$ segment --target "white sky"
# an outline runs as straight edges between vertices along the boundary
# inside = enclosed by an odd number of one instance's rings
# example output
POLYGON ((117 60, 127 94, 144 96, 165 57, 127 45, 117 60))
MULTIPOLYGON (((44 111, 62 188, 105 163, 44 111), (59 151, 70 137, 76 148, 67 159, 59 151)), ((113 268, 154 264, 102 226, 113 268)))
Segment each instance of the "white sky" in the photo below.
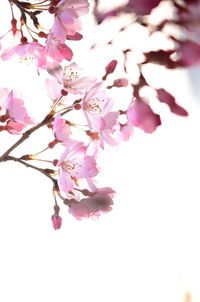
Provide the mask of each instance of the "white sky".
MULTIPOLYGON (((194 302, 200 301, 199 281, 200 277, 200 255, 199 235, 200 229, 199 208, 200 196, 199 185, 200 163, 199 159, 200 149, 199 139, 200 121, 199 116, 200 112, 199 101, 195 97, 198 93, 191 84, 187 74, 181 71, 167 72, 157 69, 151 76, 151 80, 158 86, 162 84, 175 93, 180 103, 188 109, 190 116, 186 118, 172 116, 164 105, 156 107, 162 114, 163 124, 153 135, 145 135, 138 131, 128 143, 123 143, 118 150, 106 149, 102 162, 101 185, 111 186, 117 191, 114 210, 96 221, 88 220, 78 222, 68 214, 67 208, 62 207, 63 227, 56 233, 52 228, 50 218, 52 214, 53 201, 50 182, 42 175, 13 163, 2 163, 0 170, 1 196, 0 209, 0 238, 1 242, 0 259, 0 301, 9 302, 14 301, 27 302, 43 301, 76 302, 84 301, 91 302, 113 301, 140 302, 183 302, 185 291, 190 291, 194 302)), ((38 108, 43 108, 42 99, 32 95, 32 91, 39 85, 35 76, 30 72, 31 67, 10 66, 6 70, 4 65, 1 70, 0 77, 1 86, 10 79, 10 86, 20 84, 29 91, 38 108), (25 76, 19 72, 22 68, 26 72, 25 76)), ((0 136, 0 151, 3 152, 5 145, 10 145, 14 139, 9 136, 0 136)), ((90 62, 89 70, 101 69, 101 62, 94 67, 92 55, 82 63, 90 62)), ((37 144, 35 137, 32 143, 26 146, 26 151, 37 144)), ((121 103, 124 96, 124 91, 117 93, 121 103)), ((85 49, 80 56, 84 61, 85 49)), ((194 68, 196 75, 197 80, 199 70, 194 68)), ((41 145, 45 137, 40 138, 41 145)))

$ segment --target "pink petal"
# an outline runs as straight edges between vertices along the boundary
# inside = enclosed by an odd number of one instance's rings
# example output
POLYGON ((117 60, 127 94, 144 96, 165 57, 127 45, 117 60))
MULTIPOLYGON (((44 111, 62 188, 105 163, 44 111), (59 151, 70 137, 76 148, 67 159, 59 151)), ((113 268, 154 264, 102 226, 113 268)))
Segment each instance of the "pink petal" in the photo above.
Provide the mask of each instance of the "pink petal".
POLYGON ((67 192, 72 191, 74 186, 73 182, 71 178, 68 174, 64 172, 62 168, 60 168, 59 171, 58 180, 58 184, 62 191, 67 192))
POLYGON ((161 123, 160 116, 157 114, 155 114, 149 105, 141 100, 137 100, 133 103, 132 103, 127 112, 127 116, 128 120, 132 125, 142 129, 143 131, 147 133, 151 133, 155 131, 157 127, 162 124, 161 123))

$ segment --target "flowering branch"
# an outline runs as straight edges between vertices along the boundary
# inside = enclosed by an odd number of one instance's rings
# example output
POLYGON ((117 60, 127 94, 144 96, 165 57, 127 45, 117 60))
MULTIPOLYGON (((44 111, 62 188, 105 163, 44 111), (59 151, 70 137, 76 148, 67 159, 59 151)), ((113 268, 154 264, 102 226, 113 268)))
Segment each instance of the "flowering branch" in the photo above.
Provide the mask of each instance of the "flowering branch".
MULTIPOLYGON (((108 187, 100 188, 95 185, 96 178, 99 173, 98 156, 109 145, 113 147, 118 146, 120 142, 129 140, 137 127, 146 133, 152 133, 163 123, 160 115, 151 108, 150 98, 145 98, 141 92, 144 87, 150 87, 154 90, 157 101, 166 104, 172 113, 181 116, 188 116, 188 111, 178 104, 174 96, 164 89, 151 87, 143 71, 143 67, 150 63, 159 64, 171 69, 192 66, 200 61, 200 46, 195 34, 189 37, 188 33, 197 31, 196 17, 191 17, 199 5, 198 1, 193 0, 177 1, 169 1, 174 14, 155 24, 151 23, 149 15, 163 4, 163 0, 129 0, 127 5, 122 5, 106 12, 99 11, 101 1, 73 0, 42 0, 34 3, 30 1, 8 0, 11 11, 10 30, 1 37, 0 62, 11 60, 15 57, 19 57, 19 62, 24 63, 31 62, 36 68, 39 78, 41 71, 45 76, 45 85, 50 103, 48 113, 42 121, 36 123, 29 113, 28 99, 26 108, 22 92, 0 86, 0 133, 5 132, 9 135, 21 135, 19 139, 0 156, 0 162, 14 161, 39 172, 46 176, 53 184, 53 195, 55 203, 52 219, 53 226, 56 230, 60 228, 62 224, 59 205, 59 199, 68 207, 70 213, 77 219, 96 217, 111 210, 113 205, 114 190, 108 187), (121 51, 123 58, 120 78, 116 77, 116 68, 120 69, 120 63, 114 58, 106 63, 104 74, 100 76, 89 75, 75 62, 69 62, 74 58, 73 43, 83 40, 81 20, 83 16, 89 13, 92 2, 94 6, 93 10, 98 26, 110 19, 122 16, 128 17, 119 30, 119 34, 126 33, 135 22, 147 30, 149 40, 157 32, 162 33, 172 46, 168 49, 144 50, 140 59, 136 62, 138 73, 138 78, 136 82, 131 80, 129 68, 129 56, 134 54, 132 45, 124 47, 121 42, 121 51), (27 154, 17 157, 11 153, 26 141, 36 132, 43 126, 47 126, 50 138, 46 148, 40 148, 40 152, 27 154), (112 94, 117 89, 128 89, 132 94, 126 106, 122 109, 115 104, 112 94), (55 158, 54 152, 51 159, 39 158, 40 154, 53 149, 58 144, 63 152, 55 158), (166 32, 168 25, 176 25, 182 35, 166 32), (30 164, 32 160, 37 160, 38 165, 42 162, 50 165, 45 168, 30 164), (43 18, 46 14, 51 20, 48 28, 43 25, 43 18), (81 132, 82 139, 74 133, 74 129, 81 132)), ((113 37, 107 44, 114 45, 113 37)), ((98 46, 94 43, 92 51, 98 46)))

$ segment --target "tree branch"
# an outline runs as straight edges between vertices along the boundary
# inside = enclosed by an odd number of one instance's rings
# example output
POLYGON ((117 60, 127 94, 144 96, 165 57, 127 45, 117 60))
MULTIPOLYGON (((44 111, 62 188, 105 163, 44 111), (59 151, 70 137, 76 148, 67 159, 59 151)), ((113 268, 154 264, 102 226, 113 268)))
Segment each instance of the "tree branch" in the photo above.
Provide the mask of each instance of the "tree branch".
POLYGON ((13 156, 9 156, 9 155, 4 158, 4 161, 14 161, 19 163, 23 165, 28 168, 31 168, 37 171, 38 171, 50 179, 53 183, 55 188, 57 188, 58 187, 57 180, 50 175, 50 174, 45 171, 45 169, 40 168, 26 162, 19 158, 13 156))
POLYGON ((3 161, 5 161, 8 155, 17 147, 22 143, 34 132, 43 126, 47 124, 51 121, 52 121, 53 117, 51 114, 48 114, 40 123, 28 130, 24 133, 22 135, 20 139, 16 142, 4 153, 0 157, 0 162, 3 161))

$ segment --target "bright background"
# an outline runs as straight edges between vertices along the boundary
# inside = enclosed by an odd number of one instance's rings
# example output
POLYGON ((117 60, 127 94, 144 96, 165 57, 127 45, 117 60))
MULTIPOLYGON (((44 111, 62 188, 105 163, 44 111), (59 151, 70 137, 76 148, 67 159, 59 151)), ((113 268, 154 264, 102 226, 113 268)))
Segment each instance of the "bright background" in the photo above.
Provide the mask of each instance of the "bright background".
MULTIPOLYGON (((63 205, 61 212, 63 219, 63 228, 56 232, 52 229, 51 220, 53 201, 51 190, 51 184, 43 175, 14 163, 1 163, 0 174, 1 199, 0 206, 0 301, 9 302, 14 301, 27 302, 43 301, 76 302, 82 301, 93 302, 108 301, 145 302, 149 301, 160 302, 183 302, 186 292, 190 292, 194 302, 200 301, 200 247, 199 243, 200 225, 200 180, 199 142, 200 118, 198 82, 199 68, 193 68, 188 73, 180 70, 167 72, 163 69, 157 68, 150 74, 152 83, 157 87, 163 85, 175 94, 179 102, 189 110, 189 118, 174 117, 164 105, 157 105, 154 101, 152 105, 162 116, 163 125, 153 135, 145 135, 138 130, 128 143, 123 143, 118 150, 107 148, 102 159, 102 172, 99 180, 101 185, 113 187, 117 191, 114 210, 96 221, 86 220, 79 222, 69 215, 67 210, 63 205)), ((22 87, 29 98, 34 104, 32 110, 43 112, 46 105, 45 96, 39 97, 42 87, 31 65, 23 65, 18 63, 1 64, 0 80, 2 86, 9 82, 10 87, 22 87)), ((97 40, 99 32, 94 32, 91 25, 87 25, 85 32, 89 36, 82 46, 78 61, 91 72, 95 74, 103 70, 106 62, 113 57, 113 49, 99 46, 97 51, 99 55, 88 53, 88 46, 93 39, 97 40)), ((22 152, 26 153, 31 148, 41 148, 45 139, 45 133, 41 133, 40 144, 36 135, 25 147, 22 152)), ((0 153, 15 140, 12 136, 0 136, 0 153)), ((123 89, 117 91, 116 99, 122 104, 127 97, 123 89)), ((0 4, 0 21, 5 17, 3 4, 0 4)), ((142 35, 133 39, 136 45, 142 43, 142 35)), ((19 149, 15 154, 21 154, 19 149)))

